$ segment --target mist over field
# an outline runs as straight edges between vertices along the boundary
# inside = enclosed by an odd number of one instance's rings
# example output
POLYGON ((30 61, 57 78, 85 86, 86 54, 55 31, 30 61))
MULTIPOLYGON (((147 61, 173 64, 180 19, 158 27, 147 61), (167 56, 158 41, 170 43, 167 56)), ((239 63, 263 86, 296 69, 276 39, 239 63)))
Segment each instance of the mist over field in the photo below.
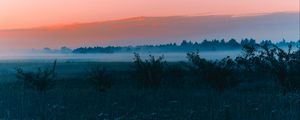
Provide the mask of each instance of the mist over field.
MULTIPOLYGON (((57 60, 61 62, 132 62, 133 60, 134 54, 132 53, 111 53, 89 54, 61 54, 41 53, 8 53, 4 54, 0 54, 0 61, 13 62, 28 62, 32 61, 41 62, 51 62, 56 59, 57 60)), ((186 54, 185 52, 176 52, 172 53, 168 52, 170 53, 140 53, 143 59, 144 58, 148 58, 150 54, 157 57, 163 55, 166 61, 173 62, 183 61, 187 61, 186 54)), ((220 59, 228 56, 235 57, 241 54, 241 51, 237 50, 233 51, 210 51, 202 52, 200 53, 203 58, 214 60, 216 59, 220 59)))

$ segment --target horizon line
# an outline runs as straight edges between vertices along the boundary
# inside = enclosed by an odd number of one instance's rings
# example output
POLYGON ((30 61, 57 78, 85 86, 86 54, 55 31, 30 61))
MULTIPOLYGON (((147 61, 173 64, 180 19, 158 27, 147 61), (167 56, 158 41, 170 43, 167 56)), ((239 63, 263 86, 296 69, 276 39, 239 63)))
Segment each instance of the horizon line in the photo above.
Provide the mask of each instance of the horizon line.
POLYGON ((283 40, 287 43, 295 42, 296 43, 300 42, 300 38, 297 40, 289 40, 284 38, 278 41, 272 40, 267 40, 269 39, 263 40, 257 40, 253 38, 249 37, 241 39, 232 38, 226 39, 225 38, 221 39, 211 39, 193 40, 187 40, 185 39, 178 42, 170 42, 166 43, 154 44, 146 44, 128 45, 106 45, 100 46, 102 45, 90 46, 86 46, 70 47, 63 45, 59 47, 53 47, 55 48, 47 47, 37 48, 33 48, 15 49, 12 50, 40 50, 45 48, 49 48, 55 50, 59 49, 63 47, 66 47, 71 49, 82 48, 87 48, 92 47, 90 48, 99 47, 104 47, 102 48, 109 47, 132 47, 149 46, 156 46, 163 45, 174 44, 174 43, 178 46, 179 45, 184 41, 193 43, 200 43, 200 44, 205 40, 209 41, 207 42, 211 42, 215 40, 216 40, 220 42, 223 40, 226 42, 228 42, 233 39, 234 40, 239 43, 243 40, 247 39, 250 40, 255 40, 256 43, 259 43, 263 41, 270 41, 274 44, 276 44, 282 42, 283 40))

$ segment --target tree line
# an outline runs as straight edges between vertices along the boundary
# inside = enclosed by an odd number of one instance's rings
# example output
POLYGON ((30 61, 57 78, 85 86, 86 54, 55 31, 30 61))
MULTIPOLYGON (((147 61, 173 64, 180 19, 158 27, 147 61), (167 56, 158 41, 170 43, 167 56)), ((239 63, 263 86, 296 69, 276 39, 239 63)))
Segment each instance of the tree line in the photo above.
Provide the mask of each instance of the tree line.
POLYGON ((259 45, 266 44, 273 44, 279 47, 286 47, 290 44, 294 46, 298 46, 300 43, 300 39, 296 42, 291 41, 287 42, 287 41, 283 39, 282 41, 275 43, 274 43, 270 40, 265 40, 258 43, 256 40, 252 39, 243 39, 239 42, 235 39, 230 39, 229 41, 225 41, 224 39, 220 40, 214 39, 216 40, 204 40, 201 42, 195 42, 184 40, 179 44, 175 43, 164 44, 156 45, 151 45, 131 46, 123 46, 125 47, 117 46, 111 46, 103 47, 99 46, 95 47, 83 47, 77 48, 72 51, 72 53, 78 53, 82 54, 87 53, 111 53, 130 52, 128 53, 137 52, 185 52, 198 50, 201 51, 208 51, 229 50, 241 50, 245 44, 251 44, 253 45, 256 44, 261 44, 259 45))

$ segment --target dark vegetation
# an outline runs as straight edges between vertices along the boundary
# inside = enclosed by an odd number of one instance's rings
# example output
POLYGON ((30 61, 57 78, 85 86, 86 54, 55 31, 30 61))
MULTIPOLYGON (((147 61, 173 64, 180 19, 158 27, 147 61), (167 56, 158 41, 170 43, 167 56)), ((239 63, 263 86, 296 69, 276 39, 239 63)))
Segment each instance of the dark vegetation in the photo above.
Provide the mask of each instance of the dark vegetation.
POLYGON ((38 68, 37 72, 27 72, 25 71, 21 68, 17 68, 16 71, 16 77, 22 81, 25 87, 42 92, 46 92, 48 90, 53 88, 55 84, 54 82, 56 74, 55 72, 56 66, 56 60, 55 60, 52 68, 47 68, 43 70, 40 68, 38 68))
MULTIPOLYGON (((253 39, 243 39, 239 44, 235 39, 231 39, 228 41, 223 40, 225 39, 219 40, 214 39, 216 40, 208 41, 209 40, 204 40, 201 42, 193 42, 184 40, 178 45, 175 43, 164 44, 158 45, 147 45, 137 46, 113 47, 115 46, 102 47, 96 46, 98 47, 85 47, 77 48, 72 51, 74 53, 123 53, 142 52, 150 52, 148 51, 155 52, 178 52, 197 51, 195 50, 204 51, 211 51, 232 50, 237 50, 242 49, 244 45, 249 44, 262 44, 267 43, 274 44, 277 46, 282 47, 286 47, 290 44, 294 46, 298 46, 300 44, 300 40, 297 42, 287 42, 283 39, 282 41, 277 43, 273 43, 269 40, 261 41, 263 42, 258 43, 253 39)), ((66 51, 66 47, 63 51, 66 51)))
POLYGON ((185 77, 189 76, 187 74, 189 73, 187 69, 183 67, 183 63, 178 63, 180 64, 176 64, 168 65, 166 72, 166 78, 164 82, 165 84, 170 86, 172 88, 178 89, 182 89, 187 87, 187 81, 185 77))
MULTIPOLYGON (((37 72, 27 72, 25 71, 21 68, 17 68, 16 71, 16 77, 22 82, 23 86, 22 93, 21 97, 22 97, 21 110, 23 113, 24 101, 24 97, 26 96, 25 89, 25 88, 29 88, 38 92, 38 94, 36 104, 38 109, 38 113, 37 118, 42 120, 47 119, 47 108, 46 97, 47 93, 50 89, 54 88, 55 84, 55 80, 56 72, 55 74, 56 66, 56 60, 55 60, 51 69, 49 68, 47 68, 43 70, 40 68, 38 68, 37 72)), ((20 119, 23 119, 23 114, 21 114, 20 119)))
POLYGON ((300 89, 300 58, 299 50, 292 50, 292 44, 288 45, 288 50, 284 50, 275 45, 268 42, 257 44, 251 42, 247 44, 244 44, 243 49, 244 54, 233 59, 228 56, 228 57, 218 60, 208 60, 201 57, 198 51, 192 52, 187 53, 187 58, 190 63, 186 63, 179 65, 175 65, 167 67, 162 55, 157 59, 153 56, 150 55, 150 59, 142 60, 139 55, 135 53, 134 63, 136 71, 135 73, 140 81, 144 87, 156 88, 160 86, 163 80, 169 77, 173 79, 172 83, 173 81, 177 83, 184 77, 187 72, 193 73, 197 79, 194 84, 200 84, 204 81, 212 87, 219 91, 223 91, 228 88, 232 88, 238 86, 240 82, 241 82, 251 76, 256 78, 261 77, 255 75, 262 75, 271 77, 276 82, 281 86, 284 92, 294 90, 300 89), (188 71, 184 70, 184 67, 188 68, 188 71))
POLYGON ((201 58, 198 52, 191 52, 187 54, 187 57, 192 64, 193 65, 189 67, 191 70, 193 72, 201 79, 205 80, 211 86, 219 91, 222 91, 226 89, 227 88, 231 88, 237 86, 240 81, 238 79, 235 73, 236 69, 236 64, 234 60, 233 60, 229 57, 227 57, 221 60, 212 61, 201 58))
POLYGON ((258 50, 259 54, 255 55, 254 53, 253 57, 259 58, 260 61, 257 62, 261 63, 259 64, 265 68, 265 71, 267 71, 273 76, 274 76, 278 83, 283 87, 284 91, 288 90, 288 91, 292 90, 296 90, 300 89, 299 83, 300 77, 299 72, 300 74, 299 64, 300 66, 299 52, 300 50, 294 51, 292 51, 292 45, 289 45, 288 50, 286 51, 273 44, 266 43, 264 44, 259 46, 258 50))
MULTIPOLYGON (((127 66, 115 65, 118 70, 114 70, 104 65, 97 65, 100 63, 94 63, 85 71, 78 70, 79 72, 73 74, 73 71, 64 73, 66 78, 62 77, 58 79, 56 75, 57 69, 56 60, 51 68, 41 69, 39 67, 37 72, 29 72, 20 68, 16 68, 16 74, 21 84, 13 84, 3 85, 0 91, 1 95, 0 108, 0 117, 6 119, 200 119, 232 119, 236 120, 245 119, 267 119, 278 120, 287 119, 296 120, 300 118, 300 99, 299 95, 300 83, 300 50, 297 48, 293 49, 292 44, 288 45, 287 51, 278 46, 267 41, 257 44, 253 40, 243 41, 242 49, 244 54, 235 58, 228 57, 216 60, 209 60, 202 58, 199 51, 191 52, 187 53, 188 62, 166 62, 163 56, 156 57, 151 55, 146 59, 142 59, 137 52, 134 54, 133 63, 127 66)), ((232 40, 231 45, 236 44, 232 40)))
POLYGON ((165 57, 161 56, 156 59, 154 56, 148 56, 151 58, 144 60, 143 61, 139 55, 140 54, 135 53, 134 56, 134 60, 135 76, 138 80, 138 81, 143 87, 144 88, 156 88, 160 87, 161 83, 164 78, 166 62, 162 60, 165 57))
POLYGON ((110 89, 113 83, 112 84, 112 80, 107 72, 105 68, 98 66, 93 68, 92 68, 89 70, 88 71, 87 76, 88 74, 87 81, 88 79, 97 91, 104 92, 109 89, 110 89))

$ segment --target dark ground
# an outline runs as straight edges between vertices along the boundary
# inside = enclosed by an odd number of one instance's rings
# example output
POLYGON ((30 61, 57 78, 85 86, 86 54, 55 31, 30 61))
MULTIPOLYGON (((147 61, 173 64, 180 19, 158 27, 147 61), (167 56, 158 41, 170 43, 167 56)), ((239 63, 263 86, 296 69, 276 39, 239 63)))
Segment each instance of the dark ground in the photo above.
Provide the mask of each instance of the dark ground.
POLYGON ((35 71, 38 66, 48 66, 50 63, 26 63, 18 62, 16 63, 1 63, 0 68, 1 72, 0 77, 3 81, 0 88, 0 119, 28 119, 71 120, 79 119, 88 120, 125 120, 129 119, 138 120, 166 120, 170 119, 181 120, 259 120, 300 120, 300 96, 298 92, 293 92, 283 95, 276 84, 269 80, 263 80, 247 81, 235 88, 229 89, 221 93, 203 84, 195 85, 191 82, 193 78, 188 76, 184 76, 185 83, 180 87, 173 87, 167 83, 163 83, 161 87, 156 89, 142 89, 133 78, 131 71, 127 71, 133 68, 130 63, 58 63, 56 86, 52 89, 44 93, 22 87, 22 83, 15 78, 14 67, 21 67, 27 70, 31 70, 35 71), (107 68, 113 80, 113 87, 105 92, 96 91, 85 78, 87 69, 97 65, 103 66, 107 68))

